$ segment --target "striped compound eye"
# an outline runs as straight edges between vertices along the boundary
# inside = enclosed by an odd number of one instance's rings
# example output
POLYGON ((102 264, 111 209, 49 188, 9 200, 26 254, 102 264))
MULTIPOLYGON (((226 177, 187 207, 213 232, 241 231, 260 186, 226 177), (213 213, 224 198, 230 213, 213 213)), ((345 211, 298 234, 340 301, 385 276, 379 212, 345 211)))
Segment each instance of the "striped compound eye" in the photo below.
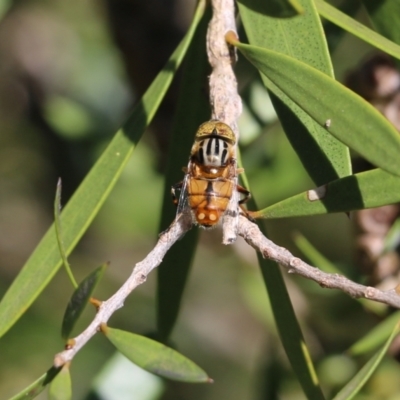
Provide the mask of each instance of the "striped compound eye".
POLYGON ((230 145, 224 140, 216 136, 212 136, 201 141, 198 148, 197 157, 199 161, 202 165, 208 166, 221 167, 226 165, 228 160, 229 147, 230 145))

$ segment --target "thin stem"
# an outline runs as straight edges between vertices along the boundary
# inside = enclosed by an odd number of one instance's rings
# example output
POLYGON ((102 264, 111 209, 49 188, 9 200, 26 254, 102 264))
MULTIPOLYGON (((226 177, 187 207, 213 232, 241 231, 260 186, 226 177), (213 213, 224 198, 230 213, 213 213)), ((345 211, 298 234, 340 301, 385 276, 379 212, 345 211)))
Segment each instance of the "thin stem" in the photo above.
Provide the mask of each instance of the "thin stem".
MULTIPOLYGON (((210 22, 207 34, 207 53, 209 62, 212 68, 211 74, 209 78, 210 100, 212 119, 217 119, 229 125, 235 134, 237 144, 239 137, 238 120, 242 111, 242 102, 237 90, 237 82, 233 67, 236 61, 236 49, 228 45, 224 38, 227 32, 232 31, 236 33, 235 6, 234 0, 212 0, 213 16, 210 22)), ((237 232, 238 197, 235 191, 228 205, 223 221, 223 244, 231 244, 236 240, 237 232)), ((236 160, 236 146, 235 146, 233 157, 236 160)))
POLYGON ((192 227, 192 221, 190 213, 181 213, 173 222, 167 230, 160 234, 159 239, 152 251, 147 255, 145 259, 135 265, 131 275, 116 293, 106 301, 102 302, 95 317, 88 327, 78 336, 68 341, 66 350, 56 355, 54 359, 54 366, 59 367, 72 360, 75 355, 99 329, 100 325, 106 323, 116 310, 122 307, 127 296, 137 287, 146 281, 148 274, 159 265, 161 264, 163 258, 172 245, 192 227))
POLYGON ((322 288, 338 289, 354 298, 363 298, 383 303, 396 308, 400 308, 400 285, 392 289, 386 291, 382 291, 373 287, 362 285, 354 282, 342 275, 335 273, 327 273, 302 261, 301 259, 294 256, 286 249, 275 244, 264 236, 256 224, 241 215, 239 218, 238 234, 244 238, 248 244, 261 253, 264 257, 276 262, 286 268, 289 273, 297 274, 317 282, 322 288))

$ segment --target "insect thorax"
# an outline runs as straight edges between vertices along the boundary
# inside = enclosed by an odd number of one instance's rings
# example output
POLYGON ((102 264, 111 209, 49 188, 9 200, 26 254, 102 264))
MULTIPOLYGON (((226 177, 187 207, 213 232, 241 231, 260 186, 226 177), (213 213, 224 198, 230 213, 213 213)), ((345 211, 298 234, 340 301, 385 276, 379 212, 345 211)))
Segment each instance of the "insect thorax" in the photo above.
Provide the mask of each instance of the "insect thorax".
POLYGON ((214 167, 223 167, 227 165, 229 161, 232 156, 232 151, 233 145, 227 140, 217 135, 211 135, 207 137, 196 142, 193 148, 193 155, 198 163, 205 166, 214 167))

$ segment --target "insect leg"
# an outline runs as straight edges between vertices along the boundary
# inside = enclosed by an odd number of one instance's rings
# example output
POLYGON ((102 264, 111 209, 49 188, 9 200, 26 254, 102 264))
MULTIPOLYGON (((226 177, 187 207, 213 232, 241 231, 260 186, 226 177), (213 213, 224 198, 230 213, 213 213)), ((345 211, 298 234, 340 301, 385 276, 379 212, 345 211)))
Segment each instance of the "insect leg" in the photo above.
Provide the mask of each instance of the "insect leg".
POLYGON ((239 185, 237 185, 236 190, 240 193, 244 195, 243 199, 239 200, 239 204, 242 204, 246 202, 251 198, 251 194, 248 190, 243 187, 239 185))
POLYGON ((177 207, 178 203, 178 199, 176 195, 176 190, 181 190, 183 185, 183 181, 182 181, 175 184, 171 187, 171 193, 173 202, 177 207))
POLYGON ((241 205, 246 202, 251 198, 251 194, 248 190, 243 187, 237 184, 237 188, 236 188, 238 192, 244 195, 244 198, 239 201, 239 206, 242 213, 242 215, 246 216, 249 220, 254 222, 254 219, 258 217, 257 212, 253 212, 246 209, 241 205))

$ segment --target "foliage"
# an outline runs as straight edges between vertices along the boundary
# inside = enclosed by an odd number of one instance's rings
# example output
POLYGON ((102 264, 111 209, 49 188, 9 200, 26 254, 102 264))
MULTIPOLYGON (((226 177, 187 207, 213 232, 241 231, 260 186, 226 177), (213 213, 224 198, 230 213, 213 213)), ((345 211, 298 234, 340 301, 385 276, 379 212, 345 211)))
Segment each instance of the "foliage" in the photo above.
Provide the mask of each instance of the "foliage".
MULTIPOLYGON (((132 330, 149 331, 155 328, 150 321, 155 304, 154 296, 145 289, 132 296, 135 307, 116 317, 112 325, 122 325, 127 331, 101 327, 112 344, 134 363, 161 376, 185 382, 210 382, 209 374, 225 388, 224 397, 235 399, 251 398, 244 387, 254 381, 254 371, 233 359, 243 353, 248 363, 256 361, 265 368, 259 397, 291 396, 301 391, 310 399, 349 399, 360 393, 366 399, 378 398, 382 393, 367 382, 382 362, 398 372, 399 367, 383 357, 398 330, 398 315, 376 309, 322 290, 318 291, 307 282, 296 282, 303 294, 285 282, 278 267, 259 256, 262 277, 250 268, 246 250, 216 248, 213 243, 219 232, 208 232, 197 245, 198 233, 196 227, 170 251, 160 268, 157 297, 157 339, 181 350, 205 365, 206 372, 175 350, 144 336, 127 332, 132 330), (184 291, 197 291, 188 273, 194 259, 195 265, 203 264, 203 272, 192 272, 205 287, 198 298, 191 297, 181 306, 184 291), (335 367, 344 370, 336 382, 324 368, 349 346, 351 354, 335 359, 335 367), (234 320, 242 318, 233 334, 225 327, 219 327, 220 313, 228 313, 234 320), (251 334, 265 335, 264 324, 269 328, 268 344, 269 354, 259 355, 262 341, 252 341, 251 334), (305 313, 297 305, 309 297, 317 296, 318 302, 305 313), (223 297, 232 290, 243 298, 238 308, 223 297), (256 351, 234 343, 246 336, 246 321, 250 323, 246 345, 258 344, 256 351), (295 377, 275 348, 281 341, 295 377), (219 279, 222 271, 227 272, 229 288, 219 279), (199 297, 206 303, 204 311, 195 309, 199 297), (227 365, 232 367, 233 374, 218 373, 227 365), (212 330, 207 339, 201 337, 209 326, 212 330), (189 323, 178 320, 189 312, 189 323), (201 252, 197 260, 193 255, 196 249, 201 252), (263 278, 268 297, 260 284, 263 278), (218 357, 212 349, 218 343, 218 357), (367 308, 372 315, 362 314, 367 308)), ((400 14, 393 15, 385 25, 385 9, 366 7, 377 27, 366 27, 323 1, 276 2, 275 7, 260 0, 238 0, 239 12, 244 29, 241 42, 228 34, 228 40, 242 54, 237 70, 239 81, 243 83, 244 114, 241 123, 242 160, 247 175, 242 176, 259 204, 268 204, 257 215, 267 219, 302 217, 307 218, 271 222, 269 228, 274 238, 280 226, 315 231, 315 243, 326 243, 324 251, 335 259, 341 251, 340 240, 348 223, 344 214, 339 228, 332 234, 329 225, 336 224, 327 214, 360 210, 399 202, 400 138, 397 131, 373 106, 334 78, 335 52, 329 50, 320 16, 399 60, 398 31, 392 27, 400 25, 400 14), (353 173, 350 151, 374 165, 370 171, 353 173), (327 189, 316 199, 310 199, 310 191, 317 186, 327 189), (316 227, 310 217, 323 214, 316 227), (281 123, 282 130, 276 123, 272 105, 281 123)), ((63 263, 69 272, 68 256, 84 267, 89 259, 109 256, 107 250, 112 248, 117 259, 120 242, 134 243, 135 254, 128 255, 138 261, 149 247, 159 220, 160 231, 166 228, 175 215, 169 199, 169 187, 182 177, 181 167, 186 163, 196 127, 207 118, 207 103, 202 92, 207 71, 205 55, 205 34, 211 11, 205 9, 206 1, 199 1, 193 20, 183 39, 136 105, 127 120, 113 137, 96 143, 92 156, 97 159, 60 214, 60 191, 56 194, 55 221, 7 290, 0 303, 0 336, 12 329, 3 339, 4 346, 13 347, 25 338, 17 329, 49 338, 64 306, 59 303, 72 295, 65 291, 64 277, 54 277, 63 263), (148 129, 184 59, 184 69, 168 153, 163 148, 164 166, 159 173, 150 163, 157 149, 143 133, 148 129), (58 279, 62 279, 62 295, 53 303, 45 297, 43 314, 54 306, 54 316, 45 332, 35 333, 33 315, 26 311, 37 306, 58 279), (87 255, 81 250, 92 241, 99 241, 98 256, 87 255), (162 197, 160 175, 165 178, 163 204, 158 199, 162 197), (82 238, 90 226, 88 243, 82 238), (162 209, 159 219, 155 208, 162 209)), ((103 127, 101 112, 93 116, 73 95, 63 104, 59 94, 52 96, 43 117, 62 140, 72 143, 92 126, 103 127), (69 119, 54 105, 73 103, 67 114, 84 122, 82 130, 72 126, 62 129, 57 121, 69 119)), ((35 398, 51 381, 50 398, 70 398, 75 389, 74 368, 85 370, 76 361, 60 370, 53 368, 13 398, 35 398)), ((62 336, 68 338, 105 269, 104 265, 93 271, 86 266, 77 275, 87 275, 72 296, 63 321, 62 336)), ((329 261, 310 244, 297 235, 297 243, 306 256, 318 266, 351 275, 354 280, 363 280, 362 274, 354 271, 349 256, 344 267, 329 261)), ((217 398, 218 390, 203 395, 179 388, 191 398, 217 398)), ((100 358, 97 354, 87 361, 94 374, 100 358)), ((113 284, 101 282, 108 297, 113 284)), ((50 356, 59 350, 58 344, 49 346, 50 356)), ((23 349, 16 359, 27 357, 23 349)), ((394 1, 385 0, 388 10, 394 1)), ((347 43, 348 35, 337 40, 347 43)), ((169 386, 167 393, 179 386, 169 386)), ((91 81, 88 73, 82 80, 91 81)), ((83 320, 91 321, 83 312, 83 320)), ((79 389, 83 393, 89 386, 79 389)))

